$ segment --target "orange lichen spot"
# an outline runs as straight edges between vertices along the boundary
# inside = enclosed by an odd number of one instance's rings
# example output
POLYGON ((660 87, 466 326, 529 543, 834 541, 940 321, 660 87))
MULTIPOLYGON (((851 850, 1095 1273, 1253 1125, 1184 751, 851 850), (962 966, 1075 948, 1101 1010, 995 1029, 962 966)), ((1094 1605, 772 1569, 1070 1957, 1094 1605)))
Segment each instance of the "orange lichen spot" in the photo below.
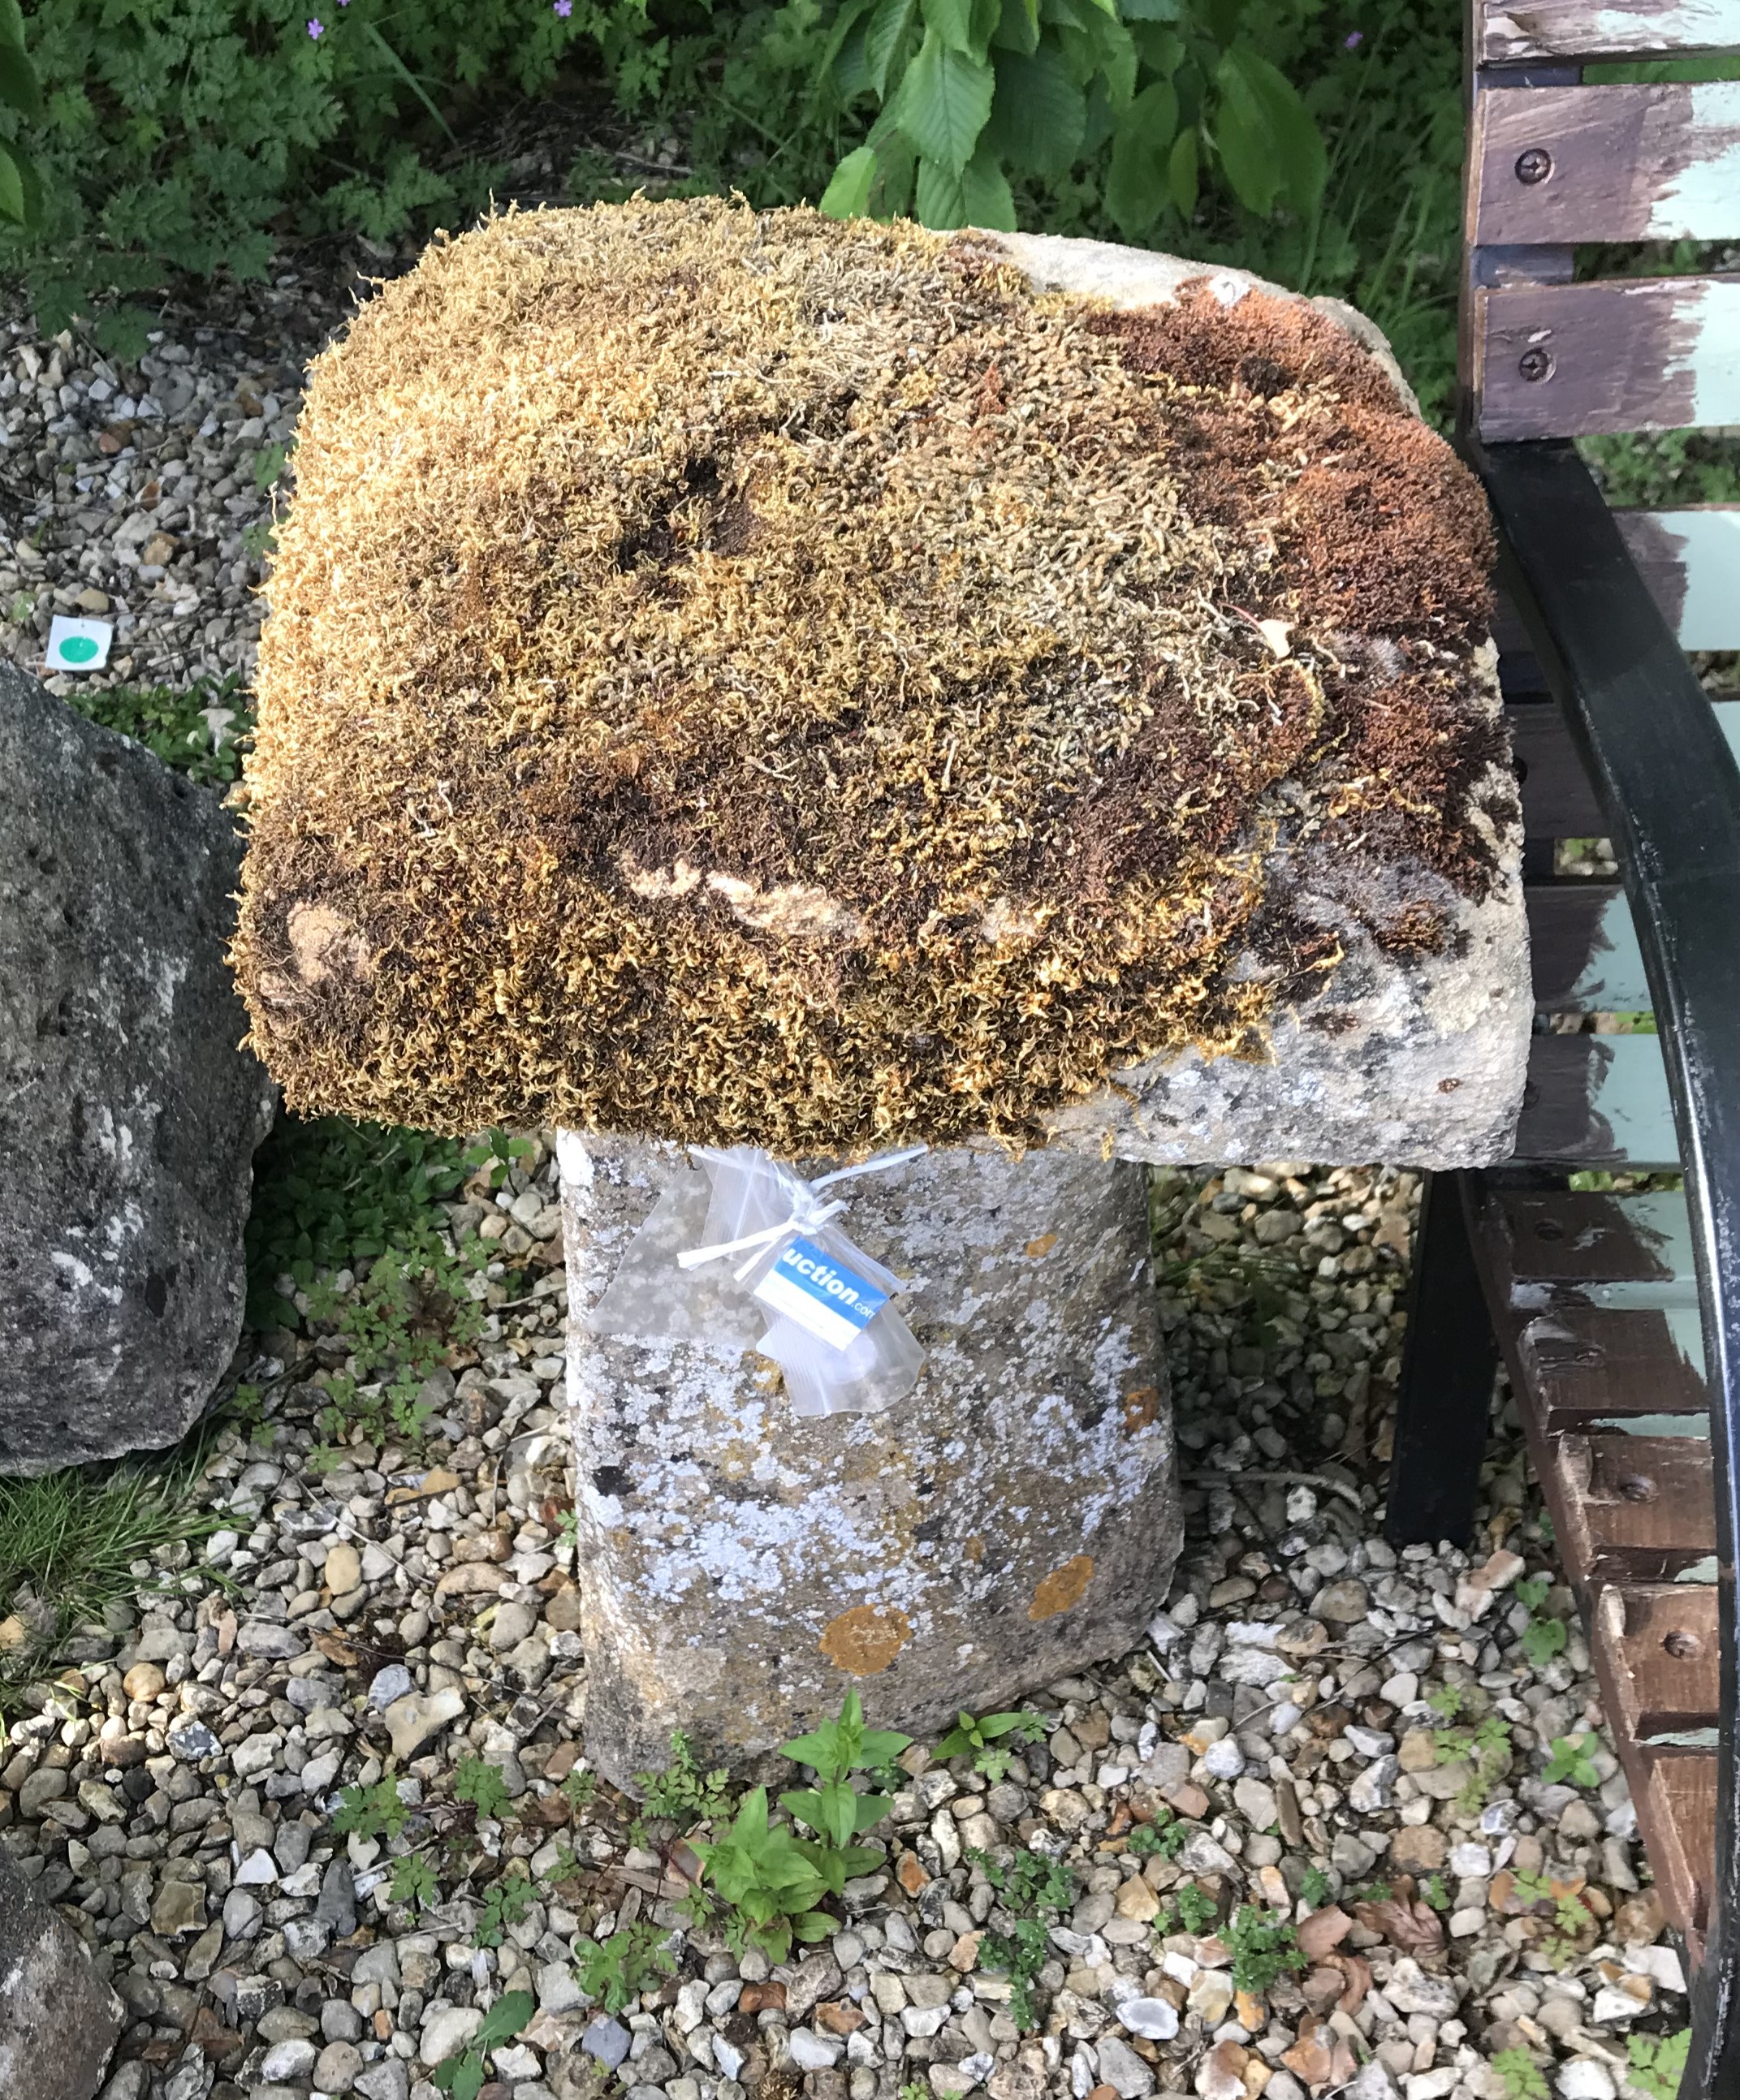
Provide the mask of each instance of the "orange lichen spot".
POLYGON ((1036 1586, 1028 1612, 1030 1621, 1039 1621, 1071 1609, 1083 1597, 1094 1574, 1095 1564, 1091 1555, 1080 1553, 1044 1577, 1036 1586))
POLYGON ((912 1637, 912 1624, 905 1613, 894 1607, 859 1605, 849 1609, 828 1622, 817 1645, 834 1666, 855 1676, 874 1675, 887 1669, 912 1637))
POLYGON ((1058 1235, 1053 1232, 1041 1236, 1027 1243, 1024 1251, 1028 1259, 1037 1260, 1041 1259, 1051 1251, 1058 1243, 1058 1235))
POLYGON ((1133 1433, 1155 1422, 1159 1412, 1159 1395, 1157 1387, 1146 1386, 1131 1390, 1124 1396, 1122 1405, 1124 1425, 1127 1432, 1133 1433))

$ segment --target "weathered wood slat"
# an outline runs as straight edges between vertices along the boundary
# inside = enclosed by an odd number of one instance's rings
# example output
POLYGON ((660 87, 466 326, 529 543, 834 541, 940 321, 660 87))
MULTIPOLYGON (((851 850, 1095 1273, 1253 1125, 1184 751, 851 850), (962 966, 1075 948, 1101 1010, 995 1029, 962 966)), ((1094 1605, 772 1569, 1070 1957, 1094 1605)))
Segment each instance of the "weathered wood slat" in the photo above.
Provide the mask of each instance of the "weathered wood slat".
MULTIPOLYGON (((1663 512, 1620 509, 1615 520, 1647 586, 1673 627, 1682 650, 1713 651, 1740 649, 1740 505, 1707 505, 1663 512)), ((1737 173, 1737 212, 1740 212, 1740 173, 1737 173)))
POLYGON ((1520 1371, 1525 1418, 1543 1436, 1610 1433, 1645 1439, 1674 1437, 1708 1442, 1707 1390, 1702 1374, 1702 1335, 1695 1307, 1633 1312, 1558 1304, 1533 1313, 1513 1308, 1513 1373, 1520 1371))
POLYGON ((1723 83, 1521 88, 1480 95, 1475 101, 1468 239, 1477 245, 1570 245, 1580 242, 1725 239, 1740 231, 1740 82, 1723 83))
POLYGON ((1562 1436, 1553 1443, 1555 1533, 1574 1586, 1583 1591, 1618 1580, 1662 1582, 1698 1568, 1716 1551, 1712 1459, 1710 1445, 1692 1438, 1654 1438, 1608 1434, 1562 1436))
POLYGON ((1717 1758, 1713 1751, 1635 1752, 1625 1758, 1641 1829, 1669 1921, 1680 1932, 1694 1969, 1702 1960, 1711 1917, 1716 1833, 1717 1758))
POLYGON ((1677 1145, 1658 1040, 1654 1035, 1539 1035, 1531 1041, 1529 1073, 1515 1155, 1518 1159, 1583 1168, 1673 1168, 1677 1163, 1677 1145))
MULTIPOLYGON (((1603 834, 1606 824, 1557 704, 1548 699, 1513 702, 1504 710, 1521 785, 1525 830, 1530 837, 1574 837, 1603 834)), ((1718 724, 1736 757, 1740 760, 1740 703, 1716 702, 1718 724)))
POLYGON ((1661 56, 1740 47, 1740 0, 1481 0, 1477 16, 1480 64, 1494 67, 1548 59, 1594 60, 1661 56))
POLYGON ((1596 1595, 1592 1615, 1595 1650, 1605 1659, 1613 1703, 1609 1714, 1616 1728, 1647 1748, 1680 1747, 1653 1740, 1664 1736, 1683 1736, 1716 1725, 1720 1709, 1720 1639, 1717 1593, 1711 1585, 1626 1585, 1605 1587, 1596 1595))
POLYGON ((1619 1193, 1512 1189, 1499 1184, 1492 1190, 1490 1211, 1503 1234, 1503 1260, 1510 1291, 1535 1286, 1587 1290, 1614 1284, 1660 1288, 1682 1283, 1691 1288, 1694 1273, 1689 1215, 1684 1194, 1675 1190, 1619 1193))
POLYGON ((1477 292, 1473 337, 1480 433, 1489 440, 1513 440, 1605 432, 1663 430, 1740 422, 1740 279, 1712 276, 1605 280, 1588 283, 1516 286, 1477 292))
POLYGON ((1568 881, 1532 886, 1526 893, 1535 1004, 1543 1012, 1629 1012, 1649 1010, 1651 1002, 1636 930, 1624 892, 1619 885, 1591 881, 1568 881))

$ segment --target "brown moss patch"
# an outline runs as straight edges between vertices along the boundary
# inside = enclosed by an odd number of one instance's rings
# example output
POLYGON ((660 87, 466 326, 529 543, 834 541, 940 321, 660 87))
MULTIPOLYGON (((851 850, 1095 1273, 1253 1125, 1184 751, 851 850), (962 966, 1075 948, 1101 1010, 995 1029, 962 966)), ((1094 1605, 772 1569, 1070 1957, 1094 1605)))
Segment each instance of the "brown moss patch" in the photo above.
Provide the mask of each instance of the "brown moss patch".
POLYGON ((1429 953, 1452 901, 1490 888, 1502 740, 1469 661, 1486 624, 1490 536, 1477 487, 1345 332, 1301 304, 1250 293, 1229 309, 1204 292, 1133 315, 1032 290, 967 238, 700 201, 510 217, 443 245, 369 305, 313 372, 261 656, 250 846, 236 957, 258 1048, 297 1109, 347 1111, 440 1129, 556 1123, 821 1154, 986 1131, 1018 1139, 1118 1065, 1195 1043, 1209 1054, 1258 1052, 1275 1008, 1321 988, 1340 942, 1296 904, 1289 867, 1345 863, 1348 908, 1403 953, 1429 953))

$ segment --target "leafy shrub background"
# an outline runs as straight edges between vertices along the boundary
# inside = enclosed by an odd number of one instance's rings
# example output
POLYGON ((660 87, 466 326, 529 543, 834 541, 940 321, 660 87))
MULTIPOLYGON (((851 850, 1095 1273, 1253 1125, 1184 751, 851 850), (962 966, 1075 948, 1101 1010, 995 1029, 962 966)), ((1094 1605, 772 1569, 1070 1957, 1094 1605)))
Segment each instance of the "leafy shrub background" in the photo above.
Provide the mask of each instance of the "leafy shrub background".
MULTIPOLYGON (((473 148, 483 119, 518 97, 550 99, 675 133, 687 155, 674 189, 738 189, 757 205, 827 198, 831 209, 911 212, 938 227, 972 221, 1137 240, 1249 266, 1304 289, 1352 296, 1393 333, 1429 397, 1446 393, 1460 138, 1459 30, 1453 11, 1418 0, 38 0, 25 37, 42 86, 42 116, 0 108, 0 136, 29 152, 42 174, 42 223, 0 248, 0 265, 24 273, 45 328, 91 313, 107 348, 135 351, 143 320, 125 302, 181 272, 262 276, 280 236, 355 231, 378 241, 462 221, 505 184, 505 170, 473 148)), ((568 186, 576 199, 625 192, 608 160, 583 154, 568 186)))

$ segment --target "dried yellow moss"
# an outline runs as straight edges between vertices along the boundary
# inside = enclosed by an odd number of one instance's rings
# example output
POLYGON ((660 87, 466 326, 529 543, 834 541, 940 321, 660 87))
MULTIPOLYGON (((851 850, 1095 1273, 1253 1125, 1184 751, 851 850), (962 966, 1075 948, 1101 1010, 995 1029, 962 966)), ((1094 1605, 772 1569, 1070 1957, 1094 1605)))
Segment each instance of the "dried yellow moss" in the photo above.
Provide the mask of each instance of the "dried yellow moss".
POLYGON ((1188 302, 1160 324, 1033 291, 964 237, 703 201, 506 217, 429 254, 369 304, 312 373, 263 639, 237 964, 258 1048, 299 1110, 347 1112, 447 1131, 554 1123, 818 1154, 988 1131, 1014 1139, 1122 1063, 1187 1043, 1252 1052, 1275 1004, 1320 984, 1336 942, 1291 911, 1281 850, 1368 851, 1420 873, 1398 944, 1433 945, 1433 902, 1487 880, 1468 789, 1491 755, 1467 668, 1484 609, 1485 518, 1447 451, 1404 413, 1368 358, 1305 309, 1251 296, 1228 314, 1188 302), (1397 602, 1362 634, 1361 558, 1397 602), (1362 523, 1325 567, 1323 505, 1362 523))

